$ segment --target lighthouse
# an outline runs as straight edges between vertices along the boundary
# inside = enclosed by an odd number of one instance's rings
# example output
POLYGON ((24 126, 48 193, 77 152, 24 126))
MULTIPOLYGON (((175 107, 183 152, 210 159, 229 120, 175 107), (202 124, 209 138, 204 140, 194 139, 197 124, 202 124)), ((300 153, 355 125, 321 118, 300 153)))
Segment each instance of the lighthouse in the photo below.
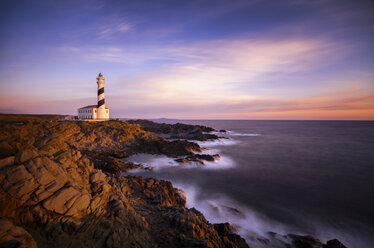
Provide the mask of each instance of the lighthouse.
POLYGON ((109 110, 105 108, 105 103, 104 88, 104 84, 105 84, 103 76, 100 72, 99 75, 97 79, 98 93, 97 113, 97 119, 109 119, 109 110))
POLYGON ((98 93, 97 94, 97 105, 89 105, 78 109, 78 118, 83 120, 87 119, 102 120, 108 120, 109 118, 109 109, 105 107, 104 85, 105 83, 103 75, 100 72, 97 78, 97 80, 98 93))

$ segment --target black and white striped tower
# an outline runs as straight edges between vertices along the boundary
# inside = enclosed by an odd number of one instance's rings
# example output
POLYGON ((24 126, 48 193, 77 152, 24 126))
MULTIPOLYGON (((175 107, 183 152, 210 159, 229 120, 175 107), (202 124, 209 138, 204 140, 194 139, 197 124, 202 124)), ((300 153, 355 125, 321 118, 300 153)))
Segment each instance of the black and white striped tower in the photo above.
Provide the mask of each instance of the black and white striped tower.
POLYGON ((104 119, 107 117, 105 105, 104 88, 104 84, 105 84, 103 76, 100 72, 97 79, 98 91, 98 102, 97 106, 98 110, 97 117, 99 119, 104 119))

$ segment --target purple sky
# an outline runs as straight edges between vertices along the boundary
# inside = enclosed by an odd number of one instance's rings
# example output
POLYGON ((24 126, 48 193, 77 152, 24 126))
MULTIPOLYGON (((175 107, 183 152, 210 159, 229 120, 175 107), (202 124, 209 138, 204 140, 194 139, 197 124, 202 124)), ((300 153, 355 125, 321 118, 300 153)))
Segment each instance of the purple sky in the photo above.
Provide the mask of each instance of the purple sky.
POLYGON ((107 107, 111 109, 111 117, 140 118, 233 119, 374 119, 374 1, 317 0, 313 1, 292 0, 194 1, 157 0, 151 1, 107 1, 97 0, 31 1, 5 0, 1 3, 0 73, 2 77, 0 101, 0 113, 42 113, 75 114, 79 107, 96 103, 96 76, 101 71, 106 79, 105 91, 107 107))

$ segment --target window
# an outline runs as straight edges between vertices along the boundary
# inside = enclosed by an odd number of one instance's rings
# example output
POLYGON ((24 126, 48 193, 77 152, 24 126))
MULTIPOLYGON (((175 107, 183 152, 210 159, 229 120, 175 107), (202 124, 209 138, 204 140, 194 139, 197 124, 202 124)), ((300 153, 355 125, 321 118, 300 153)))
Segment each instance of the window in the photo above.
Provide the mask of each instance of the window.
POLYGON ((108 113, 108 110, 106 110, 106 113, 108 113))

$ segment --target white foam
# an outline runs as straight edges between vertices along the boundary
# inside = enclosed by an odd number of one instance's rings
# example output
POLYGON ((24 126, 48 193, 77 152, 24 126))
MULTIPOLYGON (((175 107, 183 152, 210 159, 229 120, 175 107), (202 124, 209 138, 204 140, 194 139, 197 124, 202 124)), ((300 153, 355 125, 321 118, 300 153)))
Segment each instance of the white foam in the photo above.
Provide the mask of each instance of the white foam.
POLYGON ((235 162, 230 158, 226 156, 221 156, 221 157, 213 162, 206 161, 205 160, 204 165, 201 166, 202 169, 206 169, 210 170, 215 169, 213 170, 219 169, 217 170, 224 169, 235 167, 235 162))
MULTIPOLYGON (((151 167, 157 170, 158 169, 165 167, 178 166, 179 164, 172 158, 166 157, 168 156, 162 155, 146 154, 140 153, 142 154, 137 154, 130 157, 125 160, 138 164, 141 164, 148 167, 151 167)), ((136 172, 143 169, 139 169, 131 171, 132 172, 136 172)))
POLYGON ((240 142, 229 138, 219 138, 219 139, 204 141, 192 141, 198 144, 202 147, 206 147, 223 146, 229 146, 234 145, 239 143, 240 142))
MULTIPOLYGON (((170 158, 164 155, 144 154, 138 154, 130 157, 125 160, 138 164, 142 164, 146 167, 150 167, 156 170, 163 168, 170 167, 176 167, 184 169, 191 169, 195 168, 212 170, 213 169, 225 169, 235 167, 235 162, 229 157, 224 155, 214 161, 204 161, 204 164, 202 165, 198 162, 192 162, 184 164, 183 163, 179 163, 174 160, 178 158, 170 158)), ((219 150, 215 149, 206 149, 201 152, 196 154, 203 154, 214 155, 219 153, 219 150)), ((144 169, 140 168, 131 171, 131 173, 136 173, 144 169)))
POLYGON ((247 243, 251 245, 251 247, 270 247, 258 241, 257 238, 266 238, 267 232, 271 231, 283 234, 287 233, 286 228, 279 223, 270 220, 264 216, 248 208, 243 206, 228 198, 222 195, 206 196, 201 196, 200 194, 201 190, 196 187, 176 182, 172 184, 178 188, 182 188, 187 198, 187 207, 190 208, 194 207, 204 214, 205 218, 212 223, 222 223, 229 222, 234 227, 236 232, 246 239, 247 243))
POLYGON ((202 151, 200 152, 195 152, 195 154, 202 154, 213 155, 218 154, 220 153, 220 149, 206 148, 202 148, 202 151))
POLYGON ((234 131, 228 131, 228 133, 227 131, 228 135, 232 136, 236 136, 249 137, 261 136, 261 134, 255 133, 238 133, 234 131))

